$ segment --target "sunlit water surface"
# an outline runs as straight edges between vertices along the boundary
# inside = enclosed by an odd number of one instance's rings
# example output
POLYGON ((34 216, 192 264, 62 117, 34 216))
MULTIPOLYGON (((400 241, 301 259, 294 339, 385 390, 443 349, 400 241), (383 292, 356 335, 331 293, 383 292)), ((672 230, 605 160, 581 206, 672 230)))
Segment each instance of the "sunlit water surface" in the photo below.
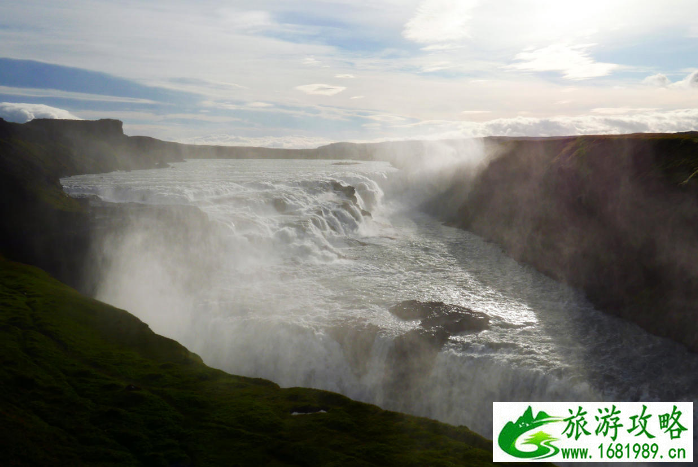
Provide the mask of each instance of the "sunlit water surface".
MULTIPOLYGON (((223 227, 225 248, 215 252, 222 265, 204 279, 198 291, 183 297, 165 257, 117 246, 112 253, 121 256, 120 265, 107 273, 97 297, 133 312, 157 331, 179 341, 202 356, 207 363, 237 374, 270 379, 283 386, 308 386, 340 392, 350 397, 470 427, 491 438, 491 401, 695 400, 698 393, 698 357, 673 342, 650 335, 634 325, 595 310, 580 293, 510 259, 497 247, 466 231, 446 226, 418 209, 420 196, 411 196, 402 173, 384 162, 366 162, 339 165, 332 161, 201 160, 175 164, 174 168, 77 176, 62 180, 65 190, 72 196, 96 195, 105 201, 197 206, 223 227), (451 337, 435 361, 419 398, 404 406, 384 396, 385 363, 394 338, 418 326, 418 322, 401 321, 387 311, 391 305, 410 299, 458 304, 491 316, 491 330, 451 337), (364 367, 352 365, 337 338, 336 329, 378 329, 371 339, 364 367), (355 200, 344 188, 355 187, 355 200)), ((414 193, 430 193, 425 187, 414 187, 414 193)))

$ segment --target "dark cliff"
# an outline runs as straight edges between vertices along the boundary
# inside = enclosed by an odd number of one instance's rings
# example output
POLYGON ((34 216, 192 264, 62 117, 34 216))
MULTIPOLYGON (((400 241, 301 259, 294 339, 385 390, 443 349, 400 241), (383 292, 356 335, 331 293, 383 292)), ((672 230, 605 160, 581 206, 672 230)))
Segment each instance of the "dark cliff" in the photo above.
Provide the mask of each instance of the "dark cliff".
POLYGON ((222 147, 187 145, 162 141, 149 137, 124 135, 121 121, 115 120, 102 120, 94 121, 37 119, 24 124, 11 123, 0 119, 0 247, 0 256, 41 267, 71 286, 83 288, 85 272, 84 266, 94 228, 87 201, 72 199, 63 192, 59 178, 79 174, 166 167, 170 163, 192 158, 315 158, 320 157, 312 150, 296 150, 244 147, 222 147))
POLYGON ((90 220, 86 210, 86 203, 67 197, 58 181, 62 177, 84 173, 94 173, 154 167, 167 161, 183 160, 179 154, 166 151, 169 143, 158 142, 152 144, 148 139, 127 137, 123 134, 121 121, 112 120, 88 121, 58 120, 36 120, 20 125, 6 122, 0 119, 0 229, 0 255, 16 260, 40 266, 75 287, 81 282, 82 268, 89 243, 90 220))
POLYGON ((637 323, 650 332, 675 339, 698 352, 698 194, 698 132, 673 134, 651 134, 535 139, 499 139, 503 153, 490 163, 477 178, 454 223, 499 244, 515 259, 528 263, 554 278, 581 289, 598 308, 637 323))

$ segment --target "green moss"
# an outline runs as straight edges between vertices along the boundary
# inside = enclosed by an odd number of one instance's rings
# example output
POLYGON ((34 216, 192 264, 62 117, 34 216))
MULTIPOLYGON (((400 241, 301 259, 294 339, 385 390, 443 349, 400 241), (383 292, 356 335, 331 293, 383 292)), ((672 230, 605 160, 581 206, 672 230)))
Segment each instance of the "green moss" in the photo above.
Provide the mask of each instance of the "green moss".
POLYGON ((455 427, 416 417, 386 411, 330 392, 298 388, 282 389, 270 381, 234 376, 205 366, 200 358, 174 341, 154 334, 146 325, 128 313, 83 296, 36 268, 0 260, 0 451, 8 465, 346 465, 419 466, 491 465, 491 443, 463 427, 455 427), (292 416, 291 412, 321 410, 326 413, 292 416))

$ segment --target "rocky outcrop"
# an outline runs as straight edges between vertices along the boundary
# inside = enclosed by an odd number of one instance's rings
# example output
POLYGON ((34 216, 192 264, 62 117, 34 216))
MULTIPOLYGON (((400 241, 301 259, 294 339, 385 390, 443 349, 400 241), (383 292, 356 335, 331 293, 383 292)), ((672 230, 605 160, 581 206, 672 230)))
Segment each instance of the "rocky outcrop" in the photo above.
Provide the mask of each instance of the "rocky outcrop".
POLYGON ((389 308, 390 313, 403 320, 420 320, 420 327, 433 334, 441 332, 448 336, 470 331, 481 331, 489 328, 489 318, 486 314, 474 311, 461 306, 439 302, 423 302, 415 300, 408 300, 399 303, 389 308))
POLYGON ((390 313, 402 320, 409 321, 420 320, 419 327, 400 336, 395 339, 387 357, 383 384, 386 400, 393 406, 403 410, 417 402, 430 375, 437 356, 451 336, 467 332, 478 332, 489 328, 489 318, 486 314, 474 311, 464 307, 440 302, 423 302, 415 300, 406 300, 389 308, 390 313))

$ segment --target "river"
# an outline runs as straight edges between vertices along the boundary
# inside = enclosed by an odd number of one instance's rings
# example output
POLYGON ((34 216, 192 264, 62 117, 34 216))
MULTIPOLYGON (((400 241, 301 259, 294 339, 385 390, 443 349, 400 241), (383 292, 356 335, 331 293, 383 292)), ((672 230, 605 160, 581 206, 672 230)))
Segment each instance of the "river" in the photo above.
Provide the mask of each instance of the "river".
POLYGON ((106 202, 196 207, 218 226, 215 245, 177 244, 167 232, 156 233, 132 228, 99 247, 105 258, 96 295, 99 299, 133 312, 157 332, 180 341, 208 364, 235 374, 266 378, 284 386, 307 386, 339 392, 353 398, 455 424, 464 424, 491 439, 491 401, 577 401, 698 400, 698 356, 669 340, 650 335, 637 326, 595 310, 579 292, 507 257, 500 248, 468 232, 447 226, 421 207, 437 180, 413 188, 415 176, 407 177, 388 163, 291 160, 196 160, 175 164, 172 168, 76 176, 61 180, 67 193, 75 197, 95 196, 106 202), (410 299, 460 305, 490 316, 489 330, 452 335, 427 365, 415 366, 416 378, 387 381, 394 339, 418 327, 419 321, 403 321, 387 311, 392 305, 410 299), (419 384, 417 393, 400 385, 419 384), (198 272, 200 263, 215 265, 198 272))

